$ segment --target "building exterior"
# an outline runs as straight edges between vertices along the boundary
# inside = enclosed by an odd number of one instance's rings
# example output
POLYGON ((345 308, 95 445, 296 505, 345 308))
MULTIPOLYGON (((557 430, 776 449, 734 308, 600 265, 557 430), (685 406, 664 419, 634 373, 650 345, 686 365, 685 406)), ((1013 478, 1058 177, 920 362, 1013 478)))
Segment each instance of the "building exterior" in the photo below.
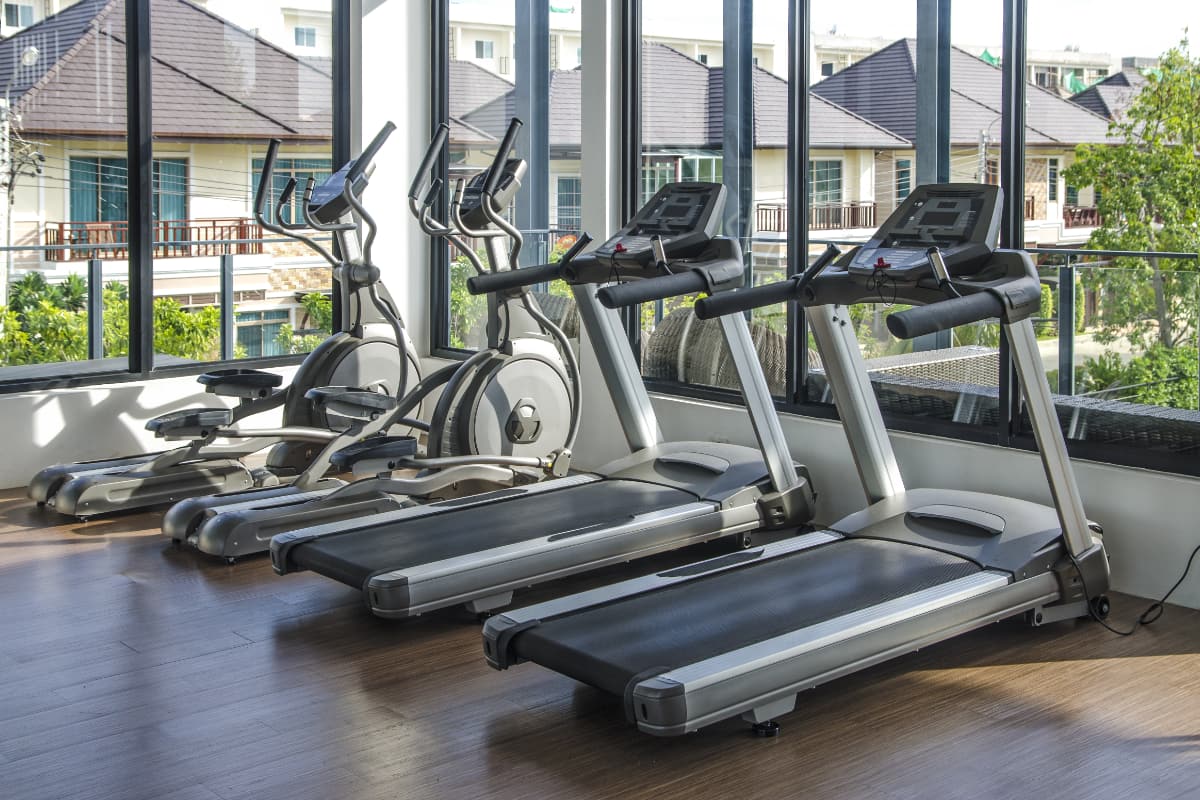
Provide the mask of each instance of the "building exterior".
MULTIPOLYGON (((1073 160, 1077 144, 1107 142, 1108 120, 1044 88, 1030 86, 1027 95, 1026 122, 1025 216, 1026 242, 1041 244, 1085 242, 1096 222, 1095 215, 1080 214, 1077 209, 1090 207, 1090 192, 1067 187, 1060 174, 1073 160)), ((1001 114, 1001 72, 997 67, 955 46, 951 50, 950 141, 951 180, 997 182, 999 166, 998 120, 1001 114)), ((916 42, 906 39, 895 42, 814 86, 812 91, 908 141, 916 142, 916 42)), ((915 163, 916 152, 910 149, 892 154, 892 164, 877 164, 875 200, 883 209, 890 209, 906 191, 905 165, 915 163)))
MULTIPOLYGON (((1109 53, 1083 52, 1071 45, 1061 50, 1028 50, 1026 54, 1026 75, 1029 83, 1056 92, 1065 97, 1080 91, 1109 75, 1115 68, 1115 60, 1109 53)), ((812 34, 814 83, 830 77, 890 45, 895 40, 884 37, 856 37, 830 32, 812 34)), ((961 49, 991 64, 998 64, 1001 50, 999 44, 985 45, 959 45, 961 49)))
MULTIPOLYGON (((329 174, 332 121, 330 96, 331 72, 328 59, 299 57, 187 0, 154 0, 152 8, 154 119, 155 294, 194 307, 216 303, 219 257, 232 254, 239 340, 249 355, 270 354, 274 332, 284 323, 306 327, 298 293, 329 290, 328 265, 295 244, 261 242, 262 232, 253 219, 252 199, 269 139, 284 139, 276 194, 288 174, 301 179, 329 174)), ((0 42, 0 79, 9 83, 15 161, 19 151, 36 154, 39 167, 14 177, 6 233, 11 244, 10 280, 29 270, 40 270, 52 281, 85 272, 89 258, 104 261, 104 281, 127 281, 125 185, 124 0, 82 0, 0 42), (25 66, 19 56, 32 46, 40 52, 35 64, 25 66)))

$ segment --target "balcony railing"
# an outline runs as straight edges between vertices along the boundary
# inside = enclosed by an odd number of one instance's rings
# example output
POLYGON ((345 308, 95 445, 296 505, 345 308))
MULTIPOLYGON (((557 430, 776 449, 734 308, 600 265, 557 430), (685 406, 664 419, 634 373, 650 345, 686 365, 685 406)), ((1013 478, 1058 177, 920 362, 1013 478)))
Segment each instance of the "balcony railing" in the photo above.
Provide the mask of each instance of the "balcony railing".
MULTIPOLYGON (((867 202, 851 202, 838 204, 823 204, 810 206, 809 223, 810 230, 836 230, 862 228, 875 228, 876 204, 867 202)), ((771 203, 759 203, 756 208, 756 231, 787 233, 787 204, 771 203)))
MULTIPOLYGON (((155 222, 153 232, 155 258, 177 258, 228 255, 255 255, 263 253, 262 230, 254 220, 246 218, 220 218, 189 220, 166 220, 155 222)), ((48 222, 45 227, 45 245, 57 248, 46 250, 46 259, 52 261, 70 261, 92 259, 122 259, 128 257, 128 221, 48 222)))
POLYGON ((1063 211, 1064 226, 1068 228, 1079 227, 1096 227, 1100 225, 1100 218, 1098 208, 1092 207, 1084 207, 1073 205, 1065 205, 1063 211))

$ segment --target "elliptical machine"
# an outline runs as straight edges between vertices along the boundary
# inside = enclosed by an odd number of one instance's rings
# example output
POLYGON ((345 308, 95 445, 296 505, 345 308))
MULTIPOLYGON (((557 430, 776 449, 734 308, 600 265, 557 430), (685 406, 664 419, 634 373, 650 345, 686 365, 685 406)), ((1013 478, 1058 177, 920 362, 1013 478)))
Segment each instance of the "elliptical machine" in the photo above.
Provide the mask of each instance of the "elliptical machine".
POLYGON ((288 386, 281 389, 282 377, 269 371, 238 368, 214 370, 197 377, 208 393, 238 399, 235 408, 184 409, 159 416, 145 425, 161 439, 188 443, 168 451, 47 467, 34 476, 27 493, 37 504, 80 519, 111 512, 137 509, 203 495, 279 485, 296 479, 340 430, 351 426, 361 407, 313 389, 332 386, 358 386, 372 416, 391 408, 421 376, 414 350, 377 270, 348 256, 358 251, 357 226, 349 219, 367 185, 374 157, 395 127, 389 122, 359 156, 317 187, 310 177, 300 205, 308 228, 331 233, 344 257, 340 259, 298 230, 307 226, 285 222, 283 212, 297 185, 291 179, 275 206, 273 223, 266 218, 280 141, 271 141, 256 192, 255 215, 262 228, 305 242, 332 265, 342 328, 306 355, 288 386), (254 429, 238 426, 244 419, 282 407, 282 425, 277 428, 254 429), (263 468, 250 468, 240 459, 270 448, 263 468))
MULTIPOLYGON (((488 346, 462 363, 441 368, 420 382, 391 409, 362 419, 329 444, 291 485, 183 500, 164 516, 163 532, 177 543, 187 542, 203 552, 233 561, 239 557, 268 550, 272 536, 303 527, 357 519, 420 502, 449 499, 566 474, 579 424, 579 372, 573 351, 563 331, 544 316, 530 292, 522 289, 489 301, 486 329, 488 346), (386 435, 396 425, 409 425, 427 433, 425 455, 419 455, 415 437, 386 435), (436 390, 442 391, 427 425, 407 418, 436 390), (323 477, 330 470, 353 473, 357 480, 349 484, 323 477), (418 470, 416 477, 399 479, 392 473, 405 468, 418 470)), ((426 234, 450 241, 480 275, 507 270, 516 265, 523 238, 501 215, 517 195, 526 166, 524 160, 507 158, 522 123, 514 118, 490 168, 467 182, 459 179, 450 208, 451 226, 433 219, 432 208, 443 186, 431 171, 448 138, 448 125, 438 127, 409 191, 410 209, 426 234), (490 269, 486 269, 467 238, 483 240, 490 269)), ((585 233, 561 262, 567 263, 590 242, 585 233)), ((373 232, 374 220, 360 207, 357 214, 373 232)))

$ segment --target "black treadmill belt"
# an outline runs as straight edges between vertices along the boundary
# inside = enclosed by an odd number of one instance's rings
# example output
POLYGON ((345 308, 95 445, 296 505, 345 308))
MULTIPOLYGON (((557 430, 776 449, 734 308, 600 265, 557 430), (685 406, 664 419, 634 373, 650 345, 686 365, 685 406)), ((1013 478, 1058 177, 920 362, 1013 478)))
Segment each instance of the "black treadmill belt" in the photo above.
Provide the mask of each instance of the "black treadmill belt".
POLYGON ((677 489, 634 481, 603 480, 509 499, 497 503, 452 510, 425 517, 327 536, 294 547, 288 555, 292 563, 360 589, 375 574, 443 560, 528 540, 605 524, 621 524, 636 515, 696 502, 697 496, 677 489))
POLYGON ((684 583, 547 621, 516 635, 512 644, 517 655, 622 697, 630 679, 647 671, 676 668, 979 571, 977 564, 945 553, 886 541, 845 540, 684 583))

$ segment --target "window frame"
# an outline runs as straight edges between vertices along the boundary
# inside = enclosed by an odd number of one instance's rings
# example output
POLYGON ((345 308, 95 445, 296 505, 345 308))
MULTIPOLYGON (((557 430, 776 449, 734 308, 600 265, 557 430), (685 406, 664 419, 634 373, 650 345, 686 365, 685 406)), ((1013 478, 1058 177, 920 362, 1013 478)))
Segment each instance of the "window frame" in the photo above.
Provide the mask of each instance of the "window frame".
MULTIPOLYGON (((152 103, 150 17, 151 0, 128 0, 125 9, 126 64, 126 141, 128 236, 129 356, 124 366, 114 366, 112 359, 51 363, 37 378, 26 375, 5 376, 6 369, 0 367, 0 394, 133 382, 198 374, 224 366, 253 367, 289 366, 302 362, 303 354, 253 359, 218 359, 195 364, 165 365, 153 362, 154 236, 154 140, 151 122, 152 103)), ((333 24, 333 74, 331 92, 333 162, 349 159, 352 116, 348 103, 352 85, 360 81, 353 61, 350 4, 330 1, 330 11, 333 24)), ((120 151, 69 151, 63 155, 110 157, 120 155, 120 151)), ((63 186, 65 213, 69 214, 69 188, 63 186)), ((222 327, 235 309, 222 307, 222 327)))
POLYGON ((294 46, 308 49, 317 47, 317 30, 315 26, 299 25, 293 26, 294 42, 294 46))
POLYGON ((18 28, 23 29, 29 27, 34 24, 34 6, 32 3, 10 2, 4 2, 5 26, 9 28, 18 28), (17 22, 9 22, 8 18, 10 8, 16 13, 17 22), (28 22, 24 22, 21 18, 25 16, 24 12, 28 12, 28 22))

